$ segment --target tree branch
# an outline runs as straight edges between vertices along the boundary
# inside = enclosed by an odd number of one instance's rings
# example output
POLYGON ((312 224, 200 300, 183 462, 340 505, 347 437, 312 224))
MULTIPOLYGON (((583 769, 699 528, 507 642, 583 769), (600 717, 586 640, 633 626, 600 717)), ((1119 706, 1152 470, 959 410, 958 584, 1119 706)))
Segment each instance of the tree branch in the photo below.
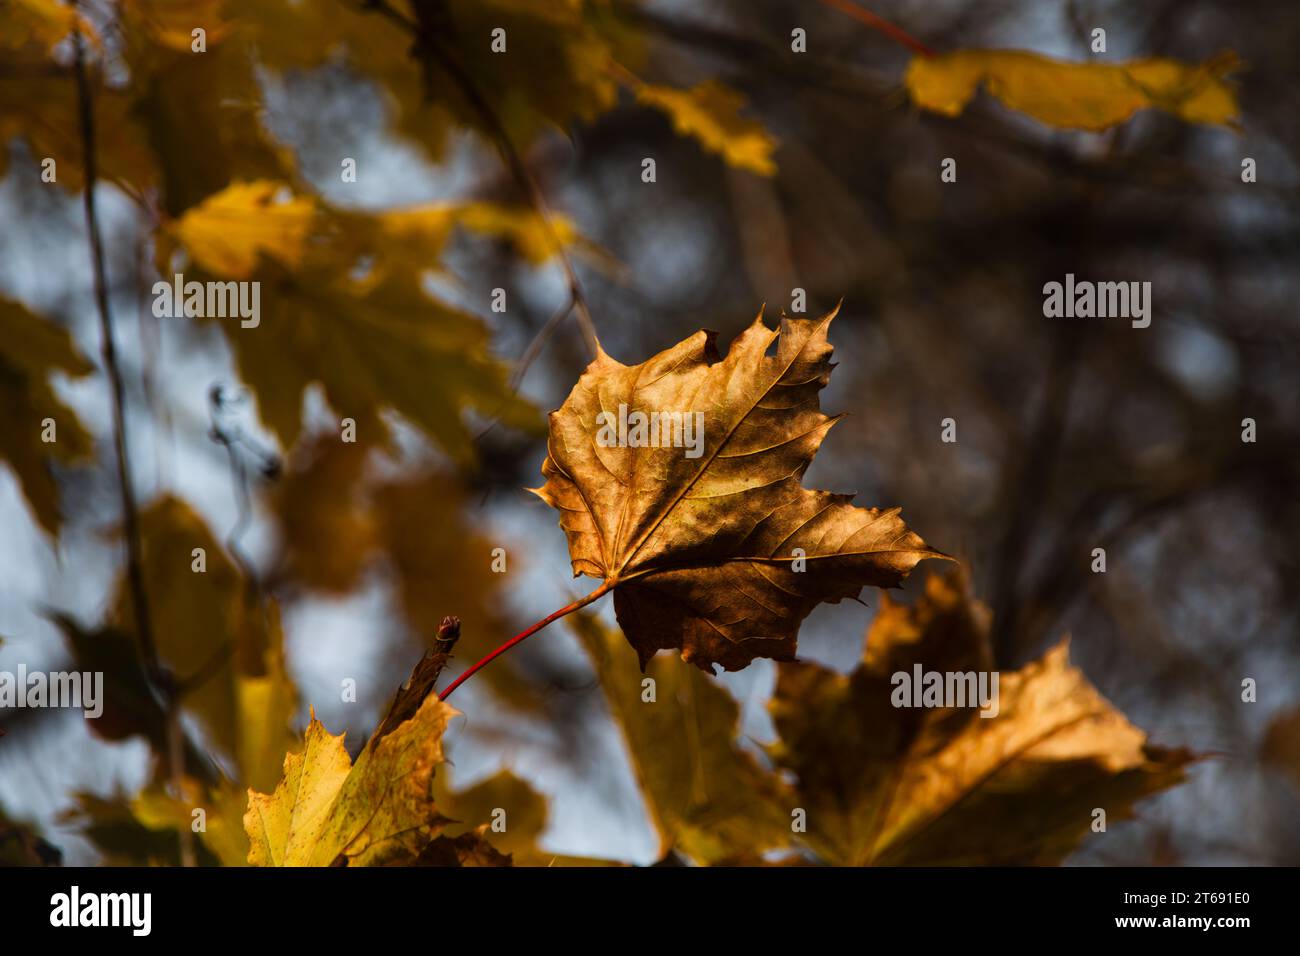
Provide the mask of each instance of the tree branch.
MULTIPOLYGON (((74 63, 84 167, 83 207, 90 247, 95 302, 97 307, 105 369, 110 384, 115 462, 121 500, 127 556, 127 576, 132 612, 145 670, 166 717, 168 750, 167 759, 174 796, 180 798, 183 792, 183 733, 177 709, 175 688, 168 670, 162 665, 154 636, 144 574, 138 506, 132 484, 125 407, 125 388, 115 345, 102 240, 95 199, 97 175, 93 102, 85 59, 85 42, 80 30, 74 31, 74 63)), ((178 828, 182 866, 196 865, 192 831, 185 827, 178 828)))
POLYGON ((401 25, 416 37, 413 52, 429 76, 437 68, 453 81, 490 136, 517 184, 525 193, 547 232, 564 271, 575 314, 590 355, 594 358, 598 352, 598 340, 588 304, 574 265, 554 224, 550 208, 536 179, 528 168, 501 121, 454 50, 445 43, 443 37, 446 25, 441 3, 416 3, 414 20, 394 7, 386 0, 362 0, 363 9, 374 11, 401 25))

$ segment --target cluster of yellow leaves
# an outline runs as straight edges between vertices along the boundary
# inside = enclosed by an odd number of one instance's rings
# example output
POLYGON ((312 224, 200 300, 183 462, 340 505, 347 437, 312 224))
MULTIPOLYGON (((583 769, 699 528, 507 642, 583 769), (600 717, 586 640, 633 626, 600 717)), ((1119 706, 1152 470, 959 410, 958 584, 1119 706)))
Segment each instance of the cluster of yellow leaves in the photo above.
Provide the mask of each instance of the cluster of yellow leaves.
POLYGON ((229 9, 255 40, 262 62, 271 69, 308 68, 340 60, 380 86, 394 112, 396 129, 438 158, 452 128, 463 127, 496 134, 440 61, 451 61, 468 78, 512 140, 522 146, 548 127, 566 130, 576 121, 589 121, 617 106, 620 83, 628 83, 641 101, 669 114, 679 134, 692 136, 734 165, 769 176, 776 170, 770 158, 776 142, 756 123, 738 118, 744 99, 715 81, 689 90, 643 85, 629 72, 642 60, 641 41, 606 0, 583 0, 542 4, 518 0, 450 0, 443 5, 442 42, 429 69, 411 54, 412 37, 400 24, 344 3, 327 18, 308 14, 290 0, 234 0, 229 9), (505 30, 506 54, 492 52, 493 30, 505 30), (727 142, 727 136, 740 136, 740 143, 727 142))
MULTIPOLYGON (((341 852, 353 865, 416 861, 431 865, 505 865, 511 856, 524 863, 584 862, 542 853, 535 843, 546 822, 546 801, 507 772, 460 793, 452 792, 443 775, 422 802, 414 797, 442 758, 437 742, 451 712, 429 696, 418 719, 399 733, 379 733, 353 769, 338 739, 313 720, 304 738, 291 731, 299 698, 285 666, 276 602, 252 590, 198 515, 179 499, 164 496, 141 513, 145 576, 160 659, 183 687, 181 709, 199 728, 198 746, 187 741, 184 793, 174 794, 159 775, 140 794, 105 800, 81 793, 74 815, 108 861, 176 863, 176 831, 190 828, 195 807, 205 810, 202 846, 209 862, 306 865, 334 863, 341 852), (253 819, 245 788, 270 793, 282 779, 282 764, 295 789, 305 782, 322 789, 316 799, 332 807, 327 830, 310 831, 313 809, 267 795, 252 800, 253 819), (484 842, 480 831, 497 805, 510 807, 510 832, 484 842), (379 837, 377 827, 413 827, 405 837, 379 837), (420 832, 431 838, 445 828, 447 840, 421 843, 420 832), (361 809, 368 800, 383 805, 377 815, 361 809), (201 574, 191 564, 201 551, 205 565, 201 574), (350 830, 363 816, 371 821, 363 829, 350 830), (234 773, 229 779, 206 754, 234 773)), ((467 641, 467 654, 486 650, 506 627, 492 592, 493 576, 446 563, 446 554, 478 546, 486 559, 490 548, 462 523, 460 490, 448 476, 433 472, 367 482, 363 473, 368 447, 317 437, 292 458, 273 503, 281 528, 283 553, 268 581, 348 592, 369 565, 383 558, 396 576, 400 603, 414 632, 432 633, 433 616, 454 605, 479 632, 467 641)), ((167 753, 166 719, 139 664, 126 580, 117 587, 115 622, 99 631, 84 632, 68 619, 59 620, 80 666, 105 673, 104 714, 91 728, 107 740, 141 735, 160 753, 167 753)), ((503 700, 520 707, 537 704, 527 685, 513 669, 501 668, 489 678, 503 700)))
POLYGON ((593 660, 646 794, 665 854, 672 849, 699 863, 751 861, 766 851, 796 848, 802 859, 837 865, 1052 864, 1063 860, 1089 831, 1093 809, 1101 806, 1112 821, 1130 814, 1134 801, 1182 781, 1191 753, 1155 747, 1069 664, 1065 642, 1016 672, 1002 674, 1000 714, 989 719, 968 708, 908 709, 891 706, 892 674, 920 664, 928 670, 988 670, 990 661, 988 609, 967 597, 961 575, 929 576, 924 596, 912 607, 886 600, 868 633, 862 663, 848 676, 811 663, 780 663, 770 710, 779 739, 767 749, 770 768, 736 743, 736 705, 723 689, 682 662, 657 657, 645 672, 656 681, 658 701, 642 702, 640 676, 628 661, 619 636, 588 616, 573 625, 593 660), (795 808, 806 813, 806 832, 791 832, 795 808))
POLYGON ((1240 113, 1235 92, 1225 79, 1240 67, 1235 54, 1225 53, 1197 66, 1166 58, 1148 58, 1116 64, 1063 62, 1030 52, 998 50, 963 50, 931 57, 917 56, 909 63, 904 82, 916 106, 948 116, 960 115, 981 85, 1003 104, 1053 127, 1100 131, 1126 121, 1142 109, 1157 109, 1173 114, 1186 122, 1234 126, 1240 113))
MULTIPOLYGON (((458 214, 443 207, 371 215, 337 211, 311 197, 294 194, 287 183, 261 180, 235 183, 190 209, 169 225, 159 245, 159 262, 169 262, 180 248, 195 267, 186 278, 259 281, 262 285, 260 325, 242 329, 236 320, 218 320, 230 339, 242 377, 255 388, 262 417, 287 448, 300 436, 303 393, 310 384, 320 381, 331 404, 342 415, 382 431, 380 412, 394 407, 461 462, 472 457, 472 441, 463 413, 467 407, 524 430, 535 426, 535 411, 506 387, 505 370, 490 353, 488 331, 477 318, 432 297, 425 290, 422 273, 445 244, 458 214)), ((517 231, 535 244, 535 223, 527 213, 518 217, 517 231)), ((500 211, 490 225, 499 232, 509 232, 509 216, 500 211)), ((469 216, 481 216, 481 206, 475 206, 469 216)))
MULTIPOLYGON (((165 209, 174 215, 241 178, 293 179, 294 161, 263 129, 257 68, 278 71, 344 65, 376 85, 390 109, 395 130, 440 159, 450 134, 462 127, 495 137, 497 123, 522 147, 547 128, 566 130, 576 121, 589 121, 617 106, 619 87, 642 58, 641 41, 605 0, 544 5, 512 0, 448 0, 432 30, 444 47, 431 57, 416 49, 411 25, 434 8, 393 3, 404 24, 357 3, 305 4, 287 0, 125 0, 121 8, 128 86, 101 90, 100 159, 103 175, 139 191, 161 181, 165 209), (491 125, 448 70, 437 66, 454 58, 457 72, 470 81, 496 119, 491 125), (205 29, 206 53, 192 54, 193 29, 205 29), (507 54, 491 51, 495 29, 506 30, 507 54)), ((64 185, 80 189, 80 158, 74 149, 77 130, 72 76, 65 68, 51 78, 46 52, 82 21, 70 7, 53 0, 22 0, 4 5, 0 43, 24 55, 0 82, 6 134, 27 137, 39 155, 58 157, 64 185)), ((735 116, 742 100, 714 82, 690 91, 648 86, 646 101, 672 114, 679 130, 742 166, 770 175, 772 141, 759 127, 735 116), (721 144, 727 130, 745 137, 745 145, 721 144)))

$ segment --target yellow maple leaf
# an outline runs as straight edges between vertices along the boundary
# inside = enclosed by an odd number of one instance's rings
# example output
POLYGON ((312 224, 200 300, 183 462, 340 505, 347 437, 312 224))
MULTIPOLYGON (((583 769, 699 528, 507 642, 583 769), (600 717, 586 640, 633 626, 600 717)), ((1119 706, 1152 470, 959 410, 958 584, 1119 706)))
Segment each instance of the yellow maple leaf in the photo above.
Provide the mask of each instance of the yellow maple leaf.
POLYGON ((698 668, 662 655, 653 659, 643 673, 634 659, 626 652, 621 634, 602 625, 594 615, 578 614, 569 620, 594 665, 611 712, 623 733, 635 772, 661 840, 660 856, 675 850, 702 864, 756 862, 764 852, 790 845, 790 811, 793 804, 786 786, 734 743, 740 708, 725 690, 698 668), (655 700, 645 701, 644 676, 653 680, 655 700))
POLYGON ((318 208, 312 198, 295 196, 286 184, 265 180, 236 182, 187 211, 167 228, 185 248, 194 262, 215 275, 244 280, 253 274, 261 256, 265 255, 290 268, 297 268, 302 263, 308 238, 312 232, 318 208))
POLYGON ((441 738, 450 719, 459 713, 430 693, 413 717, 387 733, 376 732, 353 765, 343 744, 343 735, 331 736, 313 714, 301 752, 285 756, 283 777, 272 795, 249 790, 249 805, 243 821, 250 841, 249 864, 264 866, 386 865, 414 862, 448 822, 431 797, 431 783, 436 767, 443 762, 441 738))
POLYGON ((341 214, 342 230, 374 252, 376 268, 401 268, 417 270, 437 268, 449 241, 458 227, 476 234, 505 242, 530 265, 537 266, 547 263, 564 249, 568 249, 599 265, 608 266, 612 260, 609 254, 581 234, 571 218, 550 212, 547 220, 534 208, 482 201, 427 204, 367 214, 341 214))
POLYGON ((745 104, 744 96, 713 80, 688 89, 641 84, 635 88, 638 101, 661 110, 669 116, 677 134, 696 138, 705 149, 722 157, 728 164, 765 176, 773 176, 777 170, 772 155, 777 145, 775 138, 757 121, 746 119, 739 115, 745 104))
POLYGON ((398 410, 460 462, 470 461, 475 451, 464 417, 467 409, 476 409, 513 428, 536 429, 538 422, 534 408, 507 387, 505 368, 490 354, 490 334, 478 318, 430 297, 422 274, 438 263, 424 262, 411 250, 444 242, 446 227, 440 217, 413 217, 398 234, 385 214, 340 213, 311 198, 276 199, 286 187, 275 181, 233 184, 189 210, 160 234, 158 265, 165 276, 173 247, 178 243, 203 275, 185 278, 247 279, 259 283, 259 314, 246 329, 240 321, 221 321, 233 348, 241 375, 256 391, 260 415, 287 448, 295 443, 301 428, 302 394, 314 382, 321 382, 332 407, 357 421, 364 438, 388 435, 379 413, 390 407, 398 410), (418 242, 412 238, 421 228, 428 230, 418 242))
POLYGON ((1005 105, 1054 127, 1099 131, 1126 121, 1140 110, 1152 108, 1168 112, 1189 123, 1217 124, 1235 127, 1239 112, 1236 94, 1225 78, 1239 68, 1238 58, 1230 51, 1198 65, 1165 58, 1141 59, 1118 64, 1061 62, 1032 52, 999 50, 965 50, 931 57, 917 56, 909 63, 904 80, 913 102, 922 108, 948 116, 960 115, 980 85, 1005 105))

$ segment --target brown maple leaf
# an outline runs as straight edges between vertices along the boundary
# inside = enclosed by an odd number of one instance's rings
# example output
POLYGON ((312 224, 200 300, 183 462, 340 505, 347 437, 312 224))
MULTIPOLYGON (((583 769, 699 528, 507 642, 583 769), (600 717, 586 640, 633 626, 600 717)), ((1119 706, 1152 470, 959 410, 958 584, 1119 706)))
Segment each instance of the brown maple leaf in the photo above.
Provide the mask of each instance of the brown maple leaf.
POLYGON ((857 597, 864 586, 896 587, 922 558, 944 557, 905 526, 896 509, 855 508, 851 496, 803 488, 800 480, 835 419, 820 411, 819 396, 833 368, 827 330, 835 311, 815 320, 782 316, 779 333, 766 327, 761 312, 722 358, 715 349, 716 332, 702 331, 639 365, 624 366, 600 350, 560 409, 550 414, 544 487, 532 490, 559 511, 575 573, 604 579, 598 595, 614 589, 618 622, 644 665, 659 649, 680 648, 683 658, 711 672, 713 663, 736 671, 757 657, 793 660, 800 622, 820 603, 857 597))
POLYGON ((969 596, 964 574, 928 575, 924 595, 912 606, 885 600, 870 628, 860 666, 847 676, 813 663, 781 664, 769 709, 780 740, 768 749, 776 767, 792 775, 797 804, 807 810, 808 827, 803 840, 822 860, 839 865, 1050 865, 1062 862, 1093 830, 1099 808, 1113 821, 1133 816, 1134 802, 1184 781, 1186 767, 1199 758, 1188 749, 1159 747, 1103 697, 1068 657, 1068 638, 1016 671, 1003 671, 995 688, 996 713, 969 707, 899 707, 898 678, 920 669, 948 674, 987 672, 992 668, 989 608, 969 596))

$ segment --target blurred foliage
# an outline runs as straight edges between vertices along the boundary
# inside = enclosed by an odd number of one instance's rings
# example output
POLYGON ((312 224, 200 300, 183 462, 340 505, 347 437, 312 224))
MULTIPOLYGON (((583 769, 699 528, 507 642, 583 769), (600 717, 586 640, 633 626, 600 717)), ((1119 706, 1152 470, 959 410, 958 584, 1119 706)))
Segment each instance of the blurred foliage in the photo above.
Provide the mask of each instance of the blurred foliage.
MULTIPOLYGON (((830 8, 799 9, 810 52, 792 52, 787 4, 724 1, 709 15, 618 0, 179 0, 84 4, 19 0, 0 4, 0 175, 34 178, 43 158, 56 162, 58 187, 79 198, 87 183, 75 47, 82 44, 99 186, 125 196, 147 252, 140 275, 114 274, 142 297, 154 280, 259 280, 265 308, 256 329, 213 320, 275 450, 219 430, 235 479, 240 524, 223 539, 184 492, 164 488, 140 509, 140 552, 158 659, 143 652, 124 569, 93 625, 45 606, 77 668, 105 672, 105 715, 88 726, 102 740, 147 742, 151 771, 137 792, 77 793, 67 815, 109 864, 182 863, 196 808, 207 820, 190 852, 195 863, 394 862, 453 865, 584 863, 546 850, 547 799, 509 770, 453 791, 440 746, 449 711, 431 699, 400 727, 376 730, 354 760, 317 720, 305 721, 280 619, 316 596, 351 597, 384 580, 403 659, 383 669, 395 681, 450 611, 465 619, 459 653, 476 659, 515 630, 501 575, 493 575, 475 498, 535 479, 543 416, 516 386, 543 344, 550 377, 534 391, 559 401, 588 362, 577 335, 555 331, 554 303, 514 286, 510 318, 485 320, 462 303, 532 269, 582 273, 602 342, 612 354, 653 355, 702 327, 804 294, 810 311, 846 299, 841 441, 850 451, 817 462, 825 481, 907 504, 909 520, 976 570, 978 583, 931 576, 915 604, 885 602, 851 673, 808 661, 777 664, 771 746, 740 739, 740 704, 701 670, 661 655, 646 664, 662 703, 642 704, 642 676, 621 637, 590 617, 574 621, 600 687, 584 694, 585 670, 530 647, 483 672, 484 707, 516 719, 520 739, 552 726, 557 761, 589 758, 583 728, 604 705, 620 728, 664 857, 704 864, 1059 862, 1081 842, 1094 806, 1123 818, 1137 799, 1180 781, 1191 753, 1157 747, 1070 663, 1058 635, 1134 722, 1233 756, 1236 771, 1276 765, 1287 796, 1223 801, 1197 789, 1197 812, 1158 819, 1117 851, 1086 849, 1088 861, 1295 860, 1294 722, 1238 706, 1239 676, 1271 677, 1269 714, 1288 695, 1300 596, 1282 585, 1300 566, 1296 289, 1300 182, 1290 51, 1300 39, 1300 14, 1257 19, 1220 0, 1106 11, 1115 61, 1086 58, 1095 4, 1063 2, 1050 58, 1031 51, 1031 3, 880 4, 943 54, 905 54, 830 8), (441 169, 473 165, 474 197, 377 209, 346 205, 311 170, 339 168, 331 150, 276 134, 268 88, 326 75, 378 95, 383 136, 441 169), (1151 332, 1041 321, 1037 290, 1065 272, 1154 278, 1161 312, 1151 332), (1005 669, 1005 718, 887 708, 880 684, 892 668, 955 660, 1005 669), (362 437, 348 444, 303 412, 315 392, 362 437), (1258 835, 1217 833, 1205 820, 1221 805, 1251 816, 1258 835), (250 560, 242 535, 254 523, 270 544, 250 560), (659 157, 654 196, 638 178, 643 156, 659 157), (962 189, 939 181, 941 158, 956 157, 962 189), (956 446, 933 439, 945 416, 961 423, 956 446), (1094 546, 1110 552, 1106 576, 1087 570, 1094 546), (1260 160, 1260 182, 1241 183, 1243 155, 1260 160), (1245 416, 1258 420, 1259 444, 1239 441, 1245 416), (496 355, 513 346, 528 358, 511 370, 496 355), (808 810, 807 832, 791 831, 791 808, 808 810), (571 216, 547 208, 545 195, 565 195, 571 216), (495 809, 507 808, 511 827, 493 832, 495 809), (386 787, 409 770, 419 788, 386 787), (309 781, 300 806, 286 781, 309 781)), ((0 447, 36 523, 51 539, 105 518, 86 473, 112 467, 60 390, 95 371, 58 318, 0 297, 0 391, 14 419, 0 447), (40 441, 45 418, 57 423, 58 443, 40 441)), ((58 857, 32 830, 0 818, 0 858, 33 864, 58 857)), ((293 103, 305 118, 330 126, 329 103, 293 103)), ((125 349, 146 383, 151 355, 134 341, 125 349)), ((39 718, 21 715, 9 726, 6 748, 39 718)))

